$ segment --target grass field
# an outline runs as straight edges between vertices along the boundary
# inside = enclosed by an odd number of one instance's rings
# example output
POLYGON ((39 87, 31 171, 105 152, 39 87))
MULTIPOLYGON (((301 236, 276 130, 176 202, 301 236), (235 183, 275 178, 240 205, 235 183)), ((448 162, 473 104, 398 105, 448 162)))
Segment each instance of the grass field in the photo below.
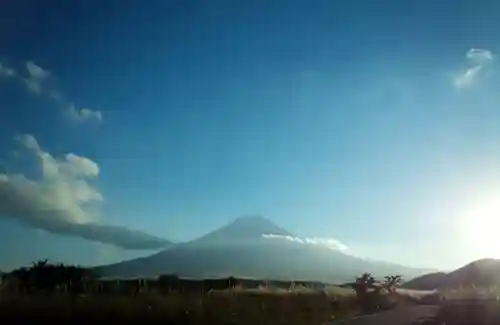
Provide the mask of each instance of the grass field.
MULTIPOLYGON (((101 321, 135 321, 169 324, 199 325, 203 324, 224 325, 235 324, 247 325, 265 324, 280 325, 318 325, 360 314, 361 312, 356 296, 352 290, 332 286, 322 291, 316 291, 305 288, 300 288, 293 291, 279 290, 242 289, 234 291, 215 291, 208 294, 186 293, 173 293, 166 295, 146 293, 135 296, 119 295, 95 295, 71 296, 60 294, 0 295, 0 323, 8 324, 10 319, 18 322, 32 319, 38 321, 80 322, 85 323, 101 321)), ((414 303, 415 301, 399 295, 402 303, 414 303)))
MULTIPOLYGON (((215 325, 253 325, 257 324, 288 325, 318 325, 327 323, 333 320, 345 319, 363 313, 353 290, 332 286, 320 291, 307 288, 296 288, 292 291, 278 288, 272 288, 221 290, 208 293, 173 293, 162 295, 151 292, 142 293, 136 296, 115 294, 86 295, 74 296, 58 293, 50 294, 12 295, 0 294, 0 323, 5 324, 17 323, 25 321, 43 321, 87 324, 100 321, 131 322, 194 325, 208 324, 215 325)), ((443 303, 438 317, 426 321, 425 325, 487 325, 500 324, 500 300, 496 299, 500 291, 494 288, 461 289, 447 290, 442 292, 449 300, 443 303)), ((423 291, 399 289, 395 296, 398 301, 397 308, 402 305, 419 303, 421 299, 430 295, 435 295, 437 291, 423 291)))
POLYGON ((0 323, 8 325, 10 318, 18 321, 31 319, 57 321, 72 321, 79 320, 83 322, 108 320, 127 321, 136 320, 167 324, 222 324, 246 324, 301 325, 322 324, 335 318, 340 319, 359 313, 355 296, 351 295, 340 298, 322 293, 288 293, 256 292, 224 293, 207 294, 172 294, 164 296, 149 294, 139 295, 135 297, 112 295, 81 296, 73 298, 63 295, 39 295, 1 297, 0 302, 0 323))
MULTIPOLYGON (((322 287, 304 284, 291 286, 286 283, 268 283, 254 287, 244 287, 242 283, 227 289, 211 289, 205 285, 210 283, 189 280, 171 281, 182 286, 176 289, 159 281, 151 281, 146 284, 136 280, 112 281, 98 283, 88 282, 81 291, 64 290, 64 287, 53 287, 53 290, 44 290, 44 281, 30 283, 31 287, 23 287, 15 279, 5 284, 0 291, 0 323, 7 324, 23 321, 43 321, 73 323, 88 323, 108 320, 122 323, 127 321, 169 324, 199 325, 203 324, 224 325, 248 324, 297 325, 318 325, 364 313, 371 313, 408 304, 418 303, 422 293, 408 290, 392 294, 372 288, 367 289, 359 300, 354 289, 331 285, 322 287), (102 290, 94 290, 102 285, 102 290), (63 292, 76 292, 73 295, 63 292)), ((226 287, 228 279, 217 280, 226 287)))
POLYGON ((452 289, 440 290, 445 297, 449 299, 474 299, 478 298, 489 299, 496 299, 496 300, 500 299, 500 288, 496 287, 489 287, 485 288, 468 288, 452 289))

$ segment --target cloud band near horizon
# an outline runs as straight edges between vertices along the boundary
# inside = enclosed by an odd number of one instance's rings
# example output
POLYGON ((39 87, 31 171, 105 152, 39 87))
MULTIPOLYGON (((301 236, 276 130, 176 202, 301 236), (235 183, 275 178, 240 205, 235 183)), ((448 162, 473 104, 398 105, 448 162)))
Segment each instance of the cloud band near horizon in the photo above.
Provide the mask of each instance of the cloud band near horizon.
POLYGON ((89 182, 99 175, 99 165, 88 158, 69 153, 62 158, 56 158, 42 149, 35 138, 30 135, 23 135, 15 138, 25 149, 36 157, 39 164, 41 176, 39 180, 32 180, 21 174, 14 174, 0 173, 0 217, 13 218, 24 224, 33 228, 46 230, 53 233, 80 237, 89 240, 118 246, 127 249, 159 249, 169 245, 171 241, 135 230, 119 226, 101 224, 92 209, 104 200, 102 194, 89 182))

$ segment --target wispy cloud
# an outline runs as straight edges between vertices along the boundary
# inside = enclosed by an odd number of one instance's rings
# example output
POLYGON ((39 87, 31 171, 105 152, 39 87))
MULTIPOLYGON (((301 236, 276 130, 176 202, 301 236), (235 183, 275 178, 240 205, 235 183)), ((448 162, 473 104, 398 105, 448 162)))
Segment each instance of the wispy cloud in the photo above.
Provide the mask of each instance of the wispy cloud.
POLYGON ((493 59, 493 55, 491 51, 486 49, 482 49, 472 48, 467 51, 466 56, 471 61, 476 64, 483 64, 493 59))
POLYGON ((29 90, 36 94, 41 94, 44 89, 45 84, 52 74, 48 71, 43 69, 32 62, 29 61, 25 63, 25 67, 28 73, 28 76, 24 78, 24 82, 29 90))
POLYGON ((454 80, 454 84, 456 88, 461 89, 470 87, 476 83, 480 75, 487 65, 494 59, 494 55, 490 50, 484 49, 471 48, 467 51, 466 56, 467 62, 468 60, 469 67, 463 70, 459 75, 455 76, 454 80))
POLYGON ((36 95, 45 96, 54 102, 71 120, 79 122, 94 121, 101 122, 103 119, 103 115, 101 111, 84 107, 82 108, 77 108, 73 102, 67 100, 61 91, 54 86, 54 74, 48 70, 43 68, 31 61, 24 62, 24 67, 19 71, 0 62, 0 77, 14 77, 22 81, 28 91, 36 95))
POLYGON ((333 238, 314 238, 316 237, 311 238, 305 237, 307 238, 302 238, 290 236, 281 235, 273 234, 263 234, 262 237, 269 239, 285 240, 301 244, 319 246, 326 247, 333 250, 338 250, 343 251, 347 249, 347 247, 339 241, 333 238))
POLYGON ((65 111, 68 116, 72 119, 76 121, 84 121, 91 120, 102 121, 103 119, 102 112, 89 109, 90 108, 81 108, 79 109, 75 108, 75 106, 71 104, 65 107, 65 111))
POLYGON ((0 77, 14 77, 16 74, 15 70, 6 66, 0 62, 0 77))
POLYGON ((97 163, 88 158, 70 153, 58 159, 42 149, 35 138, 31 135, 21 135, 15 139, 27 150, 37 158, 41 171, 41 176, 39 180, 32 180, 21 174, 14 174, 0 173, 0 216, 14 218, 32 227, 56 233, 81 237, 90 240, 115 245, 129 249, 154 249, 166 246, 168 241, 142 232, 129 229, 124 227, 99 224, 95 207, 104 200, 102 195, 90 182, 98 176, 100 171, 97 163))

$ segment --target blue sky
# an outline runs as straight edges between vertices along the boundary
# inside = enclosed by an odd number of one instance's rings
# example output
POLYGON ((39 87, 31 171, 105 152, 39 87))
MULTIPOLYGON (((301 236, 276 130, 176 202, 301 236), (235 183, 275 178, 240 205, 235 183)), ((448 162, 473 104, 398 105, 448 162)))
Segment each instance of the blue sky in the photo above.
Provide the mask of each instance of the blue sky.
POLYGON ((498 48, 498 2, 488 1, 414 1, 240 1, 101 1, 99 6, 89 0, 68 2, 4 1, 0 13, 0 98, 1 102, 0 151, 4 200, 0 200, 0 254, 0 268, 8 268, 40 258, 84 264, 107 263, 152 252, 102 243, 102 237, 84 239, 67 227, 84 222, 117 227, 141 231, 135 242, 148 239, 152 246, 163 238, 175 241, 190 240, 245 214, 263 214, 300 237, 334 238, 348 247, 347 253, 417 266, 453 268, 476 258, 500 255, 484 238, 494 238, 500 199, 500 128, 498 48), (52 218, 58 218, 60 234, 44 231, 52 218))

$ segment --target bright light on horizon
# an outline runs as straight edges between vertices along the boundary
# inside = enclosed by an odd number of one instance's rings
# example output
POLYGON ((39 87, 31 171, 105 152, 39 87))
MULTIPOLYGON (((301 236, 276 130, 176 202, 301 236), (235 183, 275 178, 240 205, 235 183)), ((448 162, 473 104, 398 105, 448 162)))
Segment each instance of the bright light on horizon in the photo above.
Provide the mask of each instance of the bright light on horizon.
POLYGON ((479 255, 485 257, 500 258, 500 193, 475 201, 463 214, 460 237, 465 240, 468 245, 479 255))

